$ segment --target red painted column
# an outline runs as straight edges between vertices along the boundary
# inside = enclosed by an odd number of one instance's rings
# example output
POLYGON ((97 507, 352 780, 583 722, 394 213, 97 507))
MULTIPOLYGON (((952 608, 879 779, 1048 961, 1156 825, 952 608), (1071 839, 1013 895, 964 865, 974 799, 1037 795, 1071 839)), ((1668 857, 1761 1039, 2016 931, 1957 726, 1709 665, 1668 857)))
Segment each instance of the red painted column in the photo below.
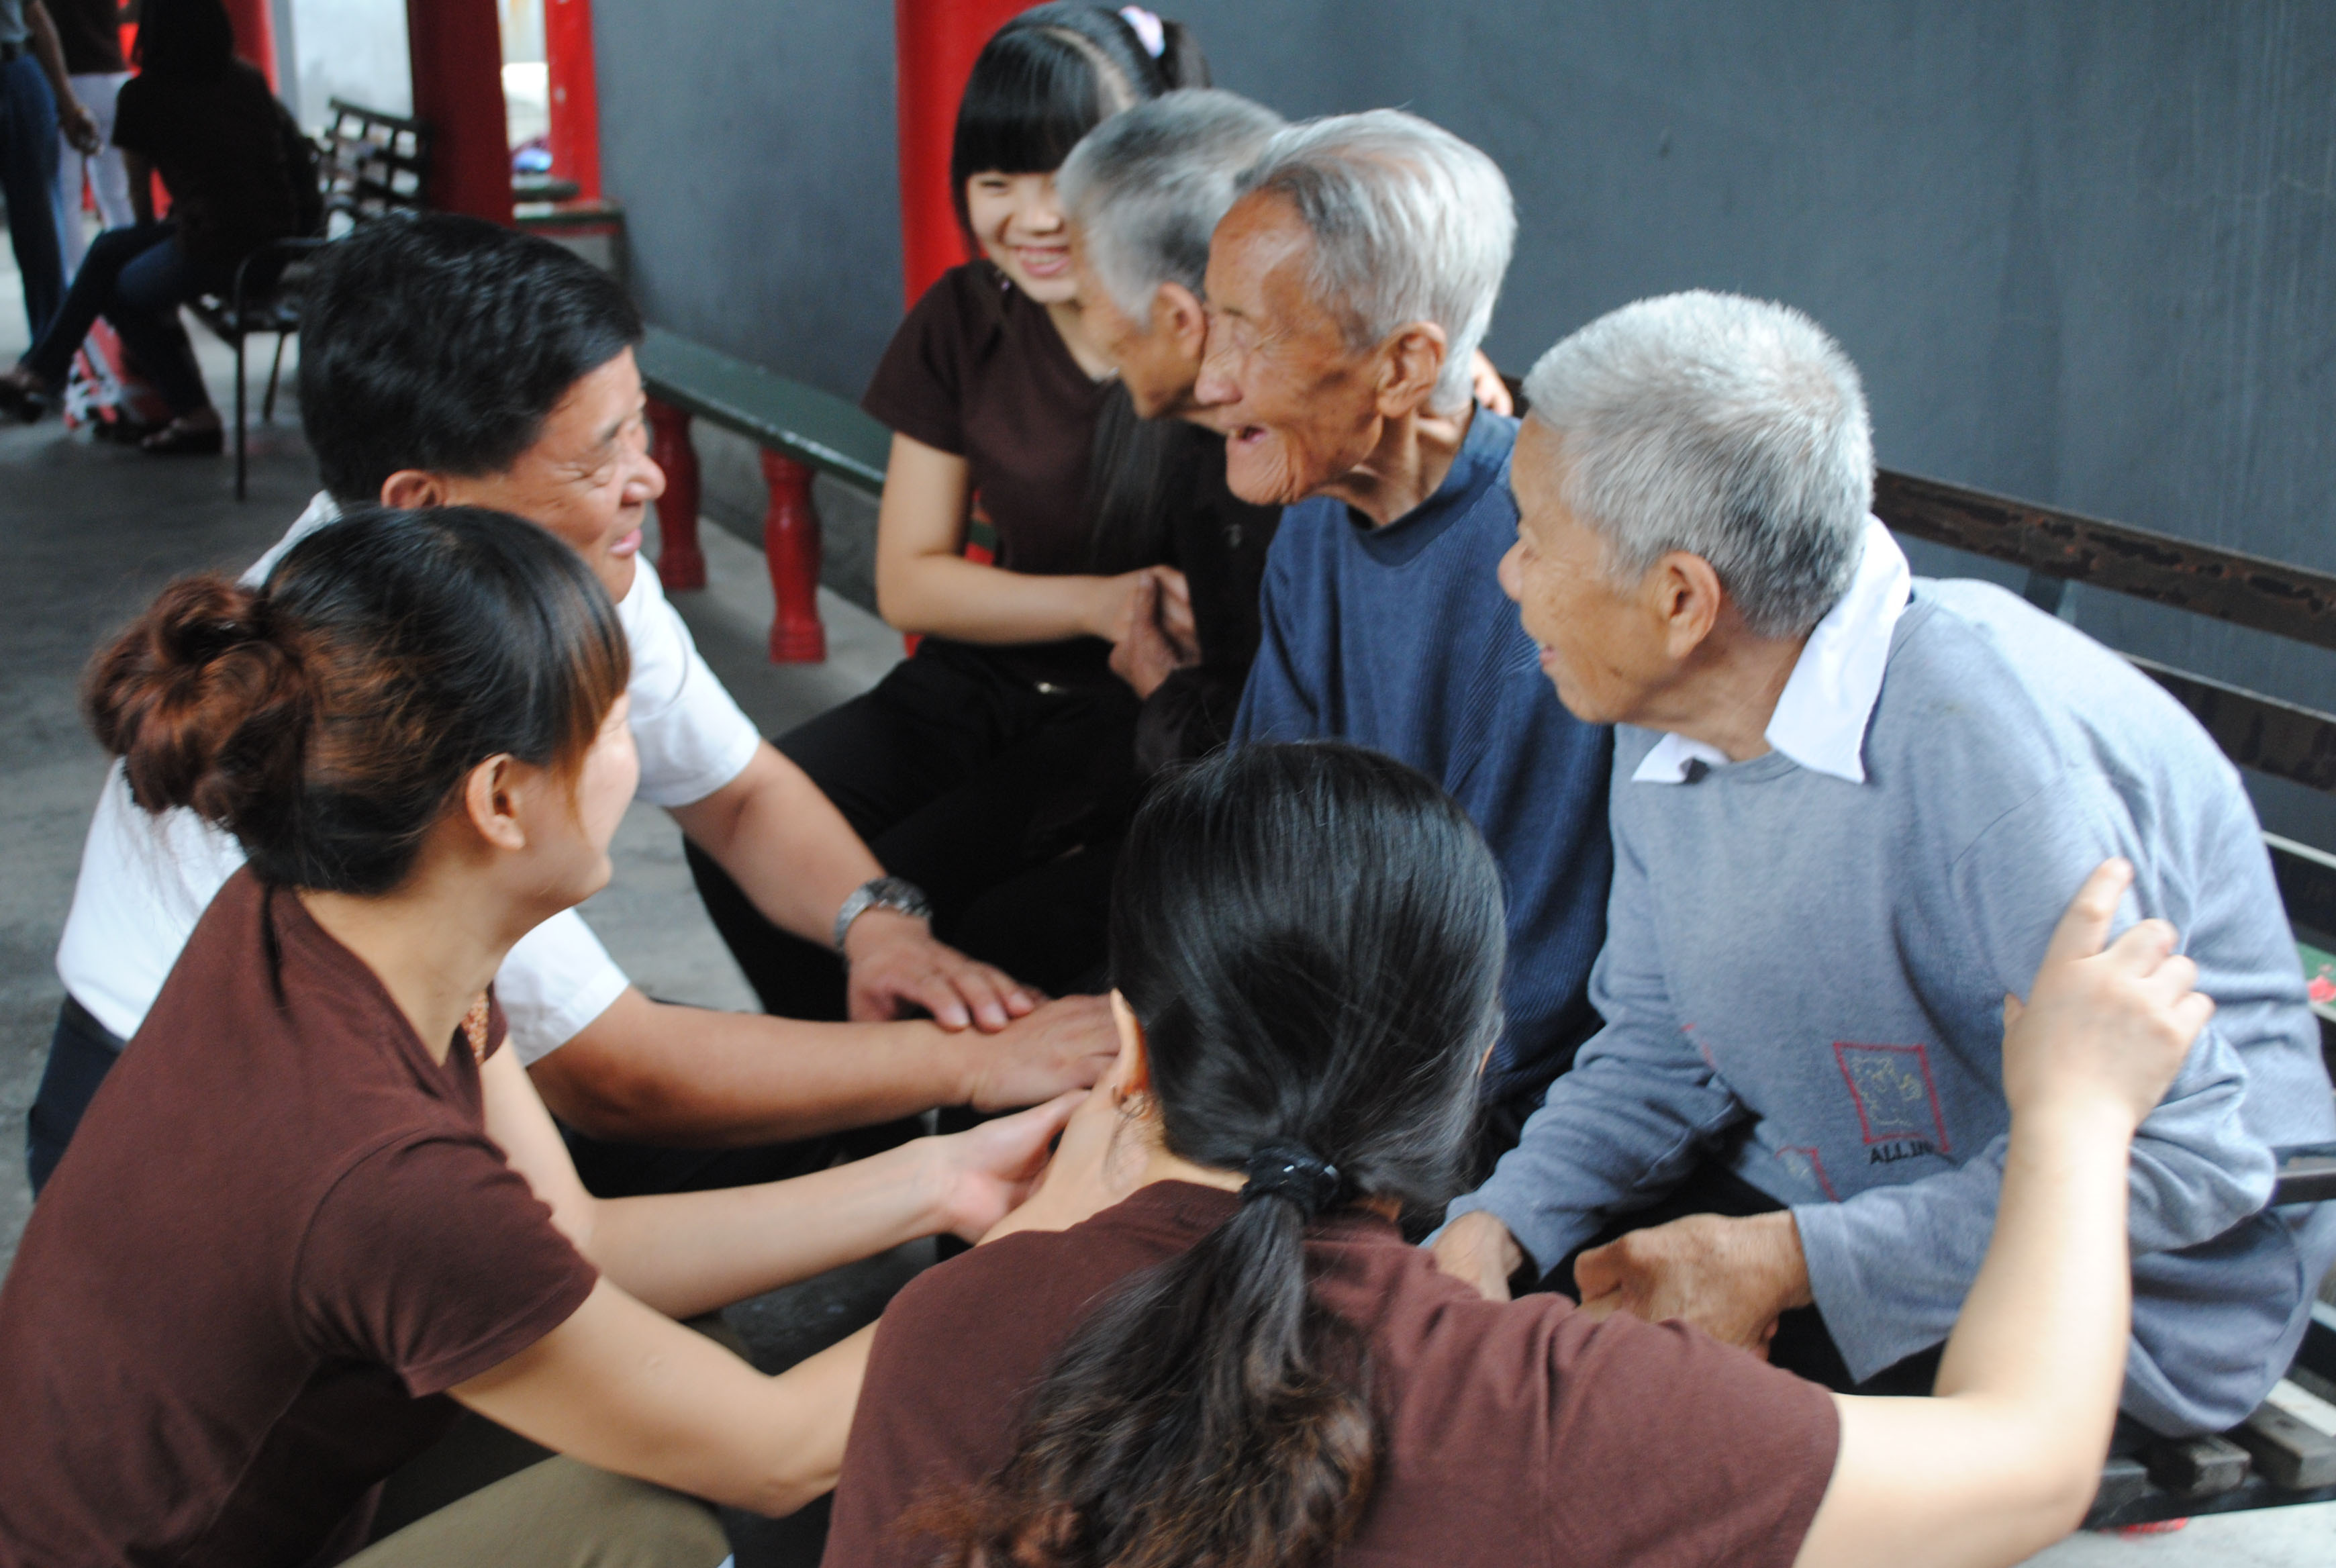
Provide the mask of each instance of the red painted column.
POLYGON ((225 0, 236 42, 236 54, 260 71, 273 88, 279 81, 269 0, 225 0))
POLYGON ((773 663, 821 662, 826 657, 826 644, 816 599, 822 557, 821 523, 812 497, 813 468, 766 448, 760 456, 769 492, 769 506, 764 525, 764 550, 777 608, 770 634, 770 657, 773 663))
POLYGON ((653 397, 646 404, 651 426, 651 457, 665 473, 666 488, 656 504, 660 544, 656 564, 661 584, 669 591, 702 589, 706 584, 706 570, 698 537, 701 488, 699 463, 689 436, 691 414, 653 397))
POLYGON ((549 145, 553 175, 576 181, 583 199, 597 200, 602 195, 590 0, 543 0, 550 103, 549 145))
POLYGON ((427 197, 430 207, 476 216, 507 225, 512 222, 511 169, 505 104, 501 82, 501 44, 495 0, 406 0, 414 116, 431 127, 427 197))
POLYGON ((968 259, 949 185, 949 161, 955 122, 966 82, 981 47, 1003 23, 1028 7, 1032 0, 895 0, 896 83, 905 294, 911 306, 943 271, 968 259))

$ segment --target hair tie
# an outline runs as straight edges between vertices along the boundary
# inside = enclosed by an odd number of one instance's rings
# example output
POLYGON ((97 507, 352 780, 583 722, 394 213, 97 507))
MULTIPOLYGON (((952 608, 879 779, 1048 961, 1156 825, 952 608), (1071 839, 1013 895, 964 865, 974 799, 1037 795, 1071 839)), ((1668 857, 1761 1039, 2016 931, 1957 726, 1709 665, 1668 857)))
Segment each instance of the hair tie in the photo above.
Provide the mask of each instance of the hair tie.
POLYGON ((1163 55, 1166 41, 1162 18, 1156 14, 1141 6, 1130 5, 1120 8, 1118 15, 1129 24, 1150 56, 1157 61, 1163 55))
POLYGON ((1239 1194, 1243 1202, 1277 1195, 1295 1203, 1309 1217, 1323 1213, 1337 1201, 1342 1189, 1342 1179, 1337 1168, 1300 1145, 1273 1144, 1260 1148, 1251 1157, 1247 1167, 1249 1180, 1239 1194))

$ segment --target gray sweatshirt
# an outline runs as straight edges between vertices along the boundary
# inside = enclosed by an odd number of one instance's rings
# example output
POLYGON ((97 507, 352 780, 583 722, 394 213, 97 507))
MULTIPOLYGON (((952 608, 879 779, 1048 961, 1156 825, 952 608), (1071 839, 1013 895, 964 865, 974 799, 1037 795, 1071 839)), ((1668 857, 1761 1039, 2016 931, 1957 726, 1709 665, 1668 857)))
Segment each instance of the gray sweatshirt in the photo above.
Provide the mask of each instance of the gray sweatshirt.
POLYGON ((2128 856, 2138 873, 2119 928, 2146 913, 2173 921, 2219 1010, 2133 1148, 2131 1226, 2136 1299, 2124 1408, 2165 1433, 2220 1429, 2244 1418, 2289 1364, 2336 1247, 2336 1205, 2264 1211, 2274 1174, 2271 1145, 2336 1138, 2336 1116, 2302 976, 2255 817, 2234 769, 2179 705, 2114 654, 2010 594, 1979 582, 1916 580, 1865 735, 1864 784, 1805 769, 1778 751, 1671 784, 1631 782, 1658 734, 1618 729, 1611 813, 1616 861, 1607 943, 1593 970, 1591 998, 1606 1021, 1484 1185, 1449 1211, 1491 1210, 1545 1271, 1617 1215, 1654 1201, 1714 1153, 1796 1214, 1817 1306, 1853 1376, 1861 1379, 1947 1337, 1989 1243, 2010 1117, 2000 1084, 2001 998, 2028 992, 2049 934, 2079 882, 2107 856, 2128 856))

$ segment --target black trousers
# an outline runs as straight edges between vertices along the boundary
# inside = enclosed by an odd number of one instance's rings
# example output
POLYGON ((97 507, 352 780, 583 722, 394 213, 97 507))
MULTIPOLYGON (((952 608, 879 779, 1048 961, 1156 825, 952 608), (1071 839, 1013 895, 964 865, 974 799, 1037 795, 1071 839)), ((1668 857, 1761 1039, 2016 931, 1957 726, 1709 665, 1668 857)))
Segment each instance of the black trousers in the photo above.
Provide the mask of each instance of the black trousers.
MULTIPOLYGON (((1927 1396, 1932 1392, 1944 1345, 1920 1351, 1860 1382, 1854 1381, 1815 1307, 1790 1309, 1782 1314, 1767 1357, 1771 1363, 1838 1392, 1881 1396, 1927 1396)), ((1567 1257, 1533 1289, 1579 1296, 1573 1285, 1573 1264, 1582 1253, 1638 1230, 1650 1228, 1698 1213, 1739 1218, 1777 1212, 1786 1207, 1718 1163, 1704 1164, 1677 1189, 1651 1207, 1622 1216, 1567 1257)))
POLYGON ((26 1154, 31 1189, 36 1198, 54 1170, 95 1093, 118 1059, 124 1044, 68 995, 61 1008, 43 1075, 27 1115, 26 1154))
MULTIPOLYGON (((988 651, 930 638, 874 688, 782 736, 774 743, 822 790, 888 871, 921 887, 932 901, 939 940, 1055 995, 1100 984, 1109 888, 1117 844, 1137 793, 1131 757, 1137 703, 1124 686, 1066 691, 1043 689, 988 651)), ((769 922, 716 862, 691 844, 686 854, 709 914, 767 1012, 794 1018, 840 1020, 845 1017, 845 968, 828 944, 803 940, 769 922)))

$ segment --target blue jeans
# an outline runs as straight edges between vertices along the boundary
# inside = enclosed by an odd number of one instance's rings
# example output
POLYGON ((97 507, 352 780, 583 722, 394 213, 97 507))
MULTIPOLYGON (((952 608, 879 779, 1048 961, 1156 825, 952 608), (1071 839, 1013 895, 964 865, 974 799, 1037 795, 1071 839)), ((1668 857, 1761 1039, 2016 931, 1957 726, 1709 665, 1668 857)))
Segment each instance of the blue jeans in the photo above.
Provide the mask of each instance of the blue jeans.
POLYGON ((0 195, 5 198, 13 248, 21 275, 28 335, 36 341, 54 319, 65 293, 60 232, 64 218, 56 195, 55 174, 61 150, 57 104, 45 73, 29 52, 0 64, 0 195))
POLYGON ((54 321, 23 360, 53 386, 61 385, 92 324, 101 314, 112 325, 141 371, 151 379, 174 415, 187 415, 210 404, 190 342, 178 316, 180 304, 202 293, 219 290, 229 284, 219 269, 190 260, 180 244, 175 220, 166 219, 102 233, 92 244, 54 321))

